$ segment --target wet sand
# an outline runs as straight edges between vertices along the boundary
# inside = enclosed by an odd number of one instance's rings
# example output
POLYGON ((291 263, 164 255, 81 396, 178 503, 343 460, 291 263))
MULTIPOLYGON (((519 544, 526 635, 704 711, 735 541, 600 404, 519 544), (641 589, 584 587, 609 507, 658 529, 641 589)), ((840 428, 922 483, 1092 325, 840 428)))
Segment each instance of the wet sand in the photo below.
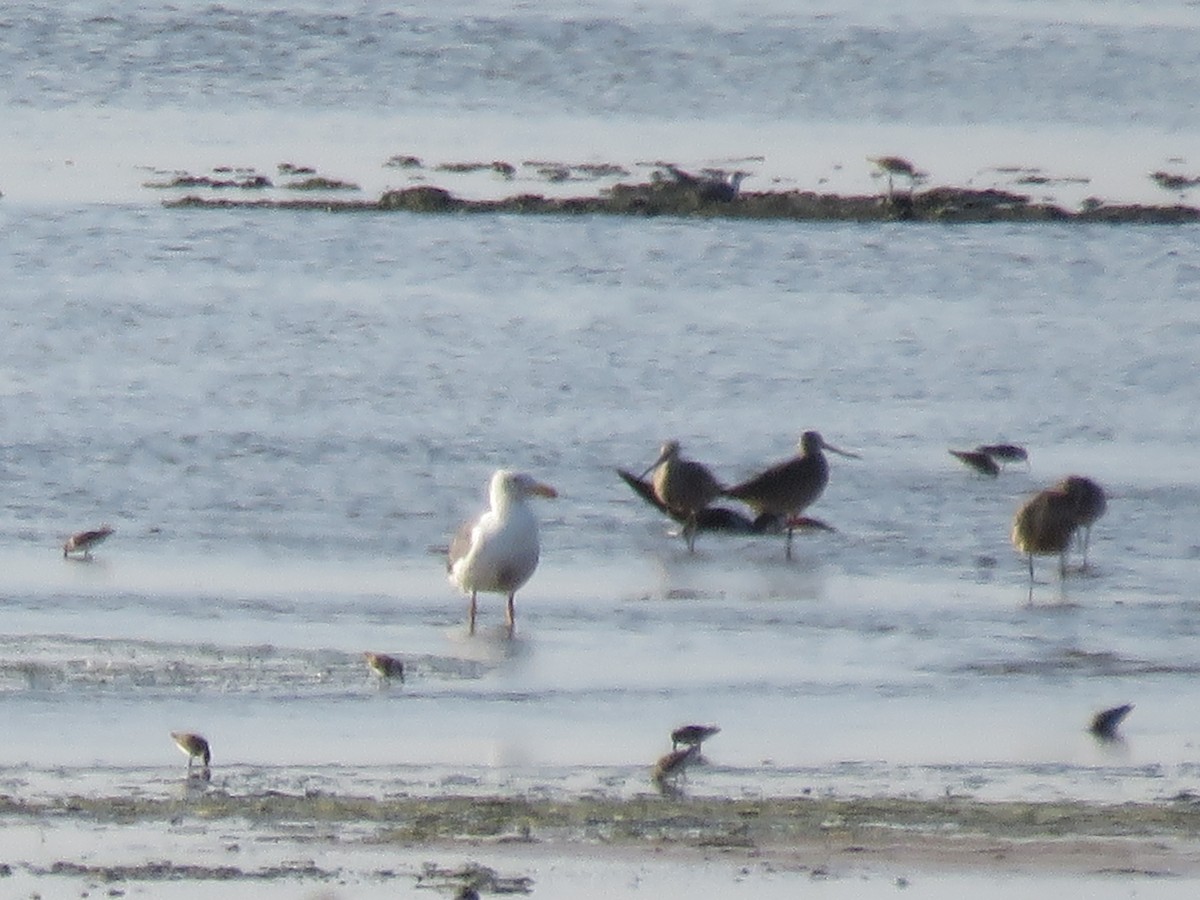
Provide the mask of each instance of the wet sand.
POLYGON ((1095 895, 1136 885, 1162 897, 1194 892, 1200 877, 1200 806, 1191 795, 1152 804, 986 803, 964 799, 843 798, 703 799, 646 795, 625 800, 585 797, 556 800, 496 796, 415 798, 276 792, 237 795, 193 781, 168 798, 62 796, 35 802, 0 795, 0 818, 5 826, 4 884, 15 891, 55 894, 62 888, 172 896, 213 896, 235 884, 272 896, 352 897, 449 895, 466 883, 486 894, 521 893, 591 897, 622 895, 688 896, 700 889, 713 896, 792 896, 803 885, 819 883, 827 896, 915 887, 923 896, 948 896, 965 888, 983 890, 997 878, 1048 887, 1066 876, 1095 895))

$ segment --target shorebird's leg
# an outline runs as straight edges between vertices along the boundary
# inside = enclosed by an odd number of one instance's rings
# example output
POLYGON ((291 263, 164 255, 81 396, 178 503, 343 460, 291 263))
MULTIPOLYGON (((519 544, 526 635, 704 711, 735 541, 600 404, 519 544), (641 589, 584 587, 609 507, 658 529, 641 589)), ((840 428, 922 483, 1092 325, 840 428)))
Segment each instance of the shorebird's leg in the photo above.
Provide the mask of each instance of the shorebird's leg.
POLYGON ((510 592, 507 597, 506 610, 506 620, 508 631, 508 636, 511 638, 515 629, 515 615, 514 592, 510 592))
POLYGON ((692 514, 688 520, 684 527, 684 535, 689 552, 694 554, 694 545, 696 530, 696 514, 692 514))
POLYGON ((792 558, 793 526, 789 523, 787 531, 785 557, 789 562, 792 558))
POLYGON ((477 604, 477 592, 472 590, 469 608, 469 634, 474 635, 475 631, 477 604))

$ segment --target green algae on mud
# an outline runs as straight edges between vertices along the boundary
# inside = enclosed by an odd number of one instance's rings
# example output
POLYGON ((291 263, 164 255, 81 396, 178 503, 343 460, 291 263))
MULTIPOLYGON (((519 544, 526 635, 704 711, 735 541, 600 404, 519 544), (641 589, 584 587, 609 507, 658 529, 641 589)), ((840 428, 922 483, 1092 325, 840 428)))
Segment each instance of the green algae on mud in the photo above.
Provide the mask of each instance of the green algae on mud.
POLYGON ((240 820, 262 827, 305 825, 357 826, 374 843, 426 844, 451 839, 526 841, 536 839, 609 843, 679 842, 695 846, 773 846, 829 835, 862 837, 902 833, 937 836, 976 836, 1012 842, 1036 838, 1155 838, 1193 841, 1200 838, 1200 803, 1191 794, 1155 803, 1096 804, 1069 800, 1046 802, 989 802, 953 797, 935 800, 899 798, 787 798, 765 799, 669 798, 649 794, 626 799, 591 797, 555 800, 514 797, 368 797, 314 792, 295 794, 275 791, 243 795, 212 790, 186 798, 68 796, 34 802, 0 794, 0 817, 13 821, 67 817, 120 824, 189 818, 205 821, 240 820))
POLYGON ((665 216, 760 220, 872 222, 895 221, 954 223, 1022 222, 1067 222, 1127 224, 1178 224, 1200 222, 1200 208, 1181 205, 1110 204, 1094 199, 1075 212, 1053 204, 1033 202, 1028 196, 1000 190, 941 187, 889 196, 821 194, 812 191, 742 192, 728 199, 713 199, 700 187, 663 180, 637 184, 618 184, 599 196, 557 198, 528 193, 495 200, 462 200, 443 187, 423 186, 387 191, 376 200, 294 199, 206 197, 190 195, 164 202, 167 208, 243 208, 322 211, 327 212, 506 213, 554 215, 606 214, 644 217, 665 216))

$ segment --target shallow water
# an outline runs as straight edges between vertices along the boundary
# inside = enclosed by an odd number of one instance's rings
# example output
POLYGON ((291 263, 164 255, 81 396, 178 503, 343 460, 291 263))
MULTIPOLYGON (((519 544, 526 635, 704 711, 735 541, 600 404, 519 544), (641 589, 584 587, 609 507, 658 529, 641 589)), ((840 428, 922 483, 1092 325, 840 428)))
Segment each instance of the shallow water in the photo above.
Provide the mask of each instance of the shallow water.
POLYGON ((926 21, 910 11, 790 18, 784 10, 739 10, 733 27, 699 4, 679 29, 655 6, 596 20, 480 8, 466 23, 434 14, 357 44, 391 12, 254 16, 238 7, 123 12, 81 2, 53 22, 50 8, 28 3, 6 13, 6 59, 29 77, 5 82, 14 178, 0 207, 7 327, 1 331, 0 699, 8 725, 0 756, 4 792, 38 797, 176 791, 183 768, 167 732, 195 728, 213 741, 216 783, 231 790, 638 796, 672 726, 695 720, 722 725, 686 789, 697 796, 886 795, 1004 799, 1164 800, 1195 785, 1200 565, 1194 367, 1200 346, 1195 228, 817 226, 774 223, 167 210, 143 183, 155 169, 296 160, 346 168, 370 190, 404 177, 379 165, 396 151, 491 159, 514 153, 711 163, 727 151, 830 138, 826 161, 764 158, 757 176, 878 188, 858 159, 894 148, 944 162, 971 144, 1108 165, 1092 174, 1143 196, 1148 169, 1197 145, 1189 123, 1195 10, 1139 4, 1137 23, 1089 6, 1054 5, 1063 25, 1032 29, 1031 10, 1007 4, 926 21), (701 536, 695 556, 614 474, 644 468, 669 436, 731 483, 788 454, 809 427, 863 459, 834 458, 829 489, 810 511, 838 531, 800 535, 790 563, 778 538, 701 536), (446 581, 439 551, 460 519, 479 510, 491 470, 520 466, 559 488, 560 500, 541 504, 543 564, 518 599, 518 640, 500 638, 500 602, 484 600, 481 637, 464 636, 465 602, 446 581), (1093 476, 1109 489, 1110 510, 1093 531, 1089 568, 1059 582, 1053 560, 1039 560, 1034 591, 1007 535, 1021 498, 1072 471, 1093 476), (621 82, 622 60, 593 51, 619 31, 624 54, 661 42, 689 89, 682 105, 661 72, 621 82), (983 480, 945 452, 1002 439, 1027 445, 1032 461, 983 480), (118 529, 91 562, 63 561, 58 548, 68 532, 105 521, 118 529), (1096 710, 1132 701, 1122 742, 1098 744, 1084 729, 1096 710), (408 681, 380 687, 361 663, 366 648, 404 656, 408 681), (267 37, 291 48, 268 78, 242 64, 267 37), (799 93, 771 70, 829 52, 799 93), (172 68, 145 61, 149 49, 190 48, 172 68), (848 66, 858 75, 855 107, 819 97, 843 97, 848 66), (436 74, 416 61, 431 47, 448 48, 436 74), (1113 141, 1146 154, 1119 171, 1113 141), (1007 52, 1020 44, 1038 64, 1014 68, 1007 52), (972 72, 951 92, 938 71, 972 72), (1048 88, 1060 68, 1081 79, 1048 88))
POLYGON ((665 222, 260 215, 117 208, 29 214, 15 247, 4 401, 13 430, 6 448, 6 638, 0 680, 18 736, 3 748, 9 764, 139 766, 171 760, 167 729, 203 730, 224 766, 324 766, 354 781, 354 765, 464 768, 475 786, 639 787, 669 728, 689 719, 723 724, 697 792, 848 790, 1145 799, 1174 795, 1194 778, 1196 713, 1183 699, 1197 666, 1195 485, 1184 480, 1196 438, 1189 375, 1196 348, 1194 230, 1033 228, 919 229, 665 222), (812 510, 839 530, 800 536, 790 564, 778 538, 701 537, 695 557, 613 472, 645 465, 668 435, 731 481, 786 453, 809 426, 864 458, 834 461, 829 489, 812 510), (493 638, 500 606, 483 601, 483 638, 462 638, 463 608, 435 552, 459 518, 477 510, 491 467, 517 464, 559 487, 562 499, 542 504, 544 563, 518 599, 519 640, 493 638), (1110 513, 1095 527, 1090 568, 1059 583, 1053 562, 1039 559, 1031 606, 1025 565, 1008 544, 1010 517, 1023 496, 1070 471, 1088 472, 1110 490, 1110 513), (1013 438, 1030 447, 1031 463, 983 480, 948 456, 947 447, 1013 438), (107 519, 118 531, 89 564, 57 558, 63 531, 107 519), (1125 744, 1097 745, 1083 730, 1095 710, 1134 701, 1125 744), (381 692, 360 662, 364 648, 402 654, 410 680, 381 692), (68 724, 84 739, 45 747, 44 730, 68 724))

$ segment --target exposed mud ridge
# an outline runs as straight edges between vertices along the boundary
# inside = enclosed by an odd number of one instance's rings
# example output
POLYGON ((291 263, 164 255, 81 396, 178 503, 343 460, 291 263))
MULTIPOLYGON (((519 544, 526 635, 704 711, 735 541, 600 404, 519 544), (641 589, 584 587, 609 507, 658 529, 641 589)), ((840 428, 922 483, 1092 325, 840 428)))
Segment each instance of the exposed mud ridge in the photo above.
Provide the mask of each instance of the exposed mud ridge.
POLYGON ((626 799, 584 797, 560 800, 491 797, 377 798, 314 792, 293 794, 274 791, 241 796, 214 789, 190 799, 119 797, 63 797, 34 802, 0 794, 0 816, 13 821, 68 817, 103 823, 128 823, 193 819, 210 823, 234 819, 264 827, 288 827, 294 824, 360 826, 372 843, 422 844, 465 839, 517 843, 548 839, 624 844, 653 840, 708 847, 768 846, 831 835, 864 839, 872 835, 977 836, 991 840, 1160 838, 1195 842, 1200 839, 1200 798, 1188 793, 1154 803, 1096 804, 1068 800, 1044 802, 986 802, 964 797, 924 800, 905 798, 818 798, 737 799, 642 796, 626 799))
POLYGON ((45 868, 30 867, 31 874, 44 875, 77 876, 104 882, 185 880, 274 880, 286 878, 331 880, 337 877, 338 872, 322 869, 311 862, 298 862, 252 870, 247 870, 233 866, 212 866, 174 862, 165 860, 134 864, 97 865, 66 860, 60 860, 45 868))
POLYGON ((761 192, 734 192, 734 196, 715 196, 710 185, 656 180, 645 183, 616 185, 599 196, 551 198, 538 194, 523 194, 496 200, 463 200, 442 187, 422 186, 386 192, 376 200, 208 198, 192 195, 164 202, 170 208, 239 208, 305 210, 336 212, 490 213, 701 217, 764 220, 873 222, 890 221, 957 223, 1024 222, 1064 222, 1134 224, 1180 224, 1200 221, 1200 208, 1183 205, 1108 204, 1095 198, 1074 212, 1056 205, 1032 201, 1027 195, 993 189, 981 190, 956 187, 934 187, 908 194, 850 196, 803 191, 761 192))

